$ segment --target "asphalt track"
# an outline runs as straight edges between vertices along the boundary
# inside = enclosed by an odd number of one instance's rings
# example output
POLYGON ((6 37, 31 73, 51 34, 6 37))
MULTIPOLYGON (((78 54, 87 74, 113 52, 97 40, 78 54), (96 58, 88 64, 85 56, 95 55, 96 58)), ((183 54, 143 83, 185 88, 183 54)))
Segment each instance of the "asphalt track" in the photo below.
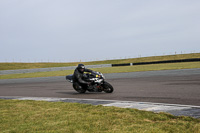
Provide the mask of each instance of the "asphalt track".
POLYGON ((105 74, 106 80, 113 85, 114 89, 115 89, 113 93, 109 94, 105 93, 90 93, 80 94, 74 91, 71 83, 67 82, 64 77, 58 77, 38 78, 16 79, 4 80, 0 80, 0 96, 13 96, 36 97, 44 97, 67 98, 92 99, 99 99, 114 100, 127 101, 150 102, 161 103, 176 104, 191 105, 200 106, 200 69, 184 69, 180 70, 176 70, 154 71, 143 72, 123 73, 109 74, 105 74))

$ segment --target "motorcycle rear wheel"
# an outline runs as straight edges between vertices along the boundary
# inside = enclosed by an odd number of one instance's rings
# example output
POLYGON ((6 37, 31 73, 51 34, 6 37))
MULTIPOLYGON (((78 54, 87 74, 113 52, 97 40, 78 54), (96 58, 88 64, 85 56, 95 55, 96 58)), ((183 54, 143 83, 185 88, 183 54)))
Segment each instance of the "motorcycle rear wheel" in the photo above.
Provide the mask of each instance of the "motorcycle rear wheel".
POLYGON ((114 89, 112 85, 107 82, 104 82, 103 86, 104 90, 104 92, 108 93, 112 93, 114 89))
POLYGON ((73 88, 79 93, 85 93, 86 92, 86 88, 85 90, 81 85, 81 89, 78 85, 74 84, 73 83, 73 88))

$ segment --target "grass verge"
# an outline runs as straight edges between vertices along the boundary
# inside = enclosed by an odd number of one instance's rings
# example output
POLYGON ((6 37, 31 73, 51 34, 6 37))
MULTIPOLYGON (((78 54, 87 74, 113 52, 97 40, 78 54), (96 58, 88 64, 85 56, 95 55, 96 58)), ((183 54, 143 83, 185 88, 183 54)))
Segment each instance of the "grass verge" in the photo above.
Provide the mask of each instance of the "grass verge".
POLYGON ((3 133, 10 132, 14 133, 29 132, 29 133, 36 132, 58 132, 81 133, 94 133, 107 132, 111 133, 113 132, 122 133, 127 132, 134 133, 157 132, 155 133, 174 132, 184 133, 188 132, 199 133, 200 131, 200 120, 189 117, 183 117, 185 116, 177 117, 169 114, 163 113, 156 113, 144 111, 133 109, 126 109, 114 107, 93 106, 93 105, 73 103, 55 102, 33 101, 6 100, 0 100, 0 131, 3 133))
MULTIPOLYGON (((98 71, 99 71, 103 73, 115 73, 130 72, 147 71, 164 70, 182 69, 200 68, 200 62, 187 62, 185 63, 176 63, 158 64, 145 65, 133 66, 129 66, 117 67, 99 68, 95 68, 91 70, 98 71)), ((20 74, 16 74, 0 75, 0 79, 8 79, 23 78, 27 78, 42 77, 59 76, 63 76, 71 74, 73 74, 73 71, 75 70, 65 70, 63 71, 44 72, 28 73, 20 74)))
POLYGON ((77 66, 77 64, 84 63, 82 64, 89 65, 107 64, 112 64, 129 63, 147 62, 156 61, 173 60, 183 59, 196 58, 200 58, 200 53, 194 53, 190 54, 179 54, 175 55, 157 56, 148 57, 136 58, 123 59, 109 60, 100 61, 82 62, 64 63, 0 63, 0 70, 8 70, 25 69, 43 68, 56 67, 60 67, 73 66, 77 66))

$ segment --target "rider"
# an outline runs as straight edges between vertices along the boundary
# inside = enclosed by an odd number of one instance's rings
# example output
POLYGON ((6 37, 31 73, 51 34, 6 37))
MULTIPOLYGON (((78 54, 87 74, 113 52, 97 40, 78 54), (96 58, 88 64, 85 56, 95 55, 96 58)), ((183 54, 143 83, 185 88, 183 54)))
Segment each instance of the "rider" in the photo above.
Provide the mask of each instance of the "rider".
POLYGON ((91 84, 92 83, 84 80, 84 75, 83 77, 84 72, 94 72, 92 70, 88 69, 87 70, 83 64, 79 64, 77 68, 75 70, 73 76, 73 85, 81 89, 81 87, 83 87, 91 84))

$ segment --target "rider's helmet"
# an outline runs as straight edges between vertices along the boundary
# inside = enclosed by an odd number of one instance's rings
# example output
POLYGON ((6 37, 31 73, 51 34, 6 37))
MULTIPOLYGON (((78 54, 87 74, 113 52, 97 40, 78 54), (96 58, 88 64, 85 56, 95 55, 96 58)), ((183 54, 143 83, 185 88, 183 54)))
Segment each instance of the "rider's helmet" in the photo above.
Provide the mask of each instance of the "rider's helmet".
POLYGON ((79 64, 78 67, 77 67, 79 72, 83 73, 85 70, 85 66, 83 64, 79 64))

